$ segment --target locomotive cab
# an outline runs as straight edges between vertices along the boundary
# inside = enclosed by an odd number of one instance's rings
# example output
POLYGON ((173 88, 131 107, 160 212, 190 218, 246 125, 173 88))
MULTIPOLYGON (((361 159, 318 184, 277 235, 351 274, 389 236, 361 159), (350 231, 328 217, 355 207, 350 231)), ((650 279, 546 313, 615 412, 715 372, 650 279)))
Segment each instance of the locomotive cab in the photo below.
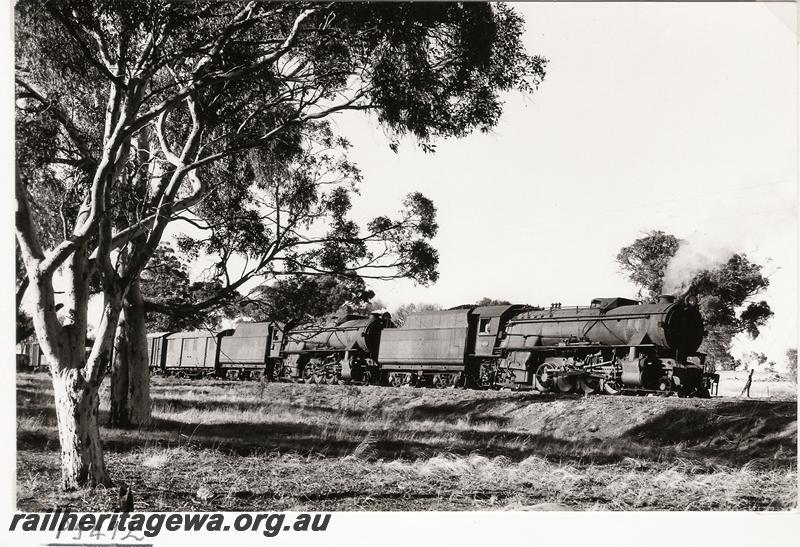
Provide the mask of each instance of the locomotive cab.
POLYGON ((517 383, 525 382, 524 367, 513 367, 506 363, 500 363, 496 357, 502 355, 501 342, 504 336, 509 318, 527 307, 522 305, 497 305, 495 306, 483 306, 474 308, 472 314, 477 317, 474 347, 474 353, 470 356, 477 369, 474 374, 474 383, 481 387, 515 387, 517 383))

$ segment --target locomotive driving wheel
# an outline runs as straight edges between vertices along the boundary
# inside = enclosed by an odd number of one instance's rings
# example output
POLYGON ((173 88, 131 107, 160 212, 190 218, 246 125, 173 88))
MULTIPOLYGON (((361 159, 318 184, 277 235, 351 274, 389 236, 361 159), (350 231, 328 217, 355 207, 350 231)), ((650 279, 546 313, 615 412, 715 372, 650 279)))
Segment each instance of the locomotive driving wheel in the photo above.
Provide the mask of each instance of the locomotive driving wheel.
POLYGON ((543 363, 538 368, 535 376, 537 389, 541 391, 552 391, 555 385, 555 373, 557 369, 556 366, 551 363, 543 363))

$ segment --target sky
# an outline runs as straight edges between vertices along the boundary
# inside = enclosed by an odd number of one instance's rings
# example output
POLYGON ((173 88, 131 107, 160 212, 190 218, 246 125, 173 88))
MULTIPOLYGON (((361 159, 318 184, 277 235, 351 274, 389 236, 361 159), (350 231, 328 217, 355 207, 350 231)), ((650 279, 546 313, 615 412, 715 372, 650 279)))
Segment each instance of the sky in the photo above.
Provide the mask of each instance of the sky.
POLYGON ((336 125, 354 144, 351 154, 366 178, 354 207, 354 216, 364 219, 399 208, 404 195, 417 189, 433 200, 438 209, 439 232, 433 243, 440 253, 439 281, 427 288, 408 281, 372 282, 372 287, 390 310, 405 302, 432 302, 447 307, 488 297, 542 305, 557 301, 567 305, 584 305, 597 296, 635 296, 636 289, 620 272, 614 259, 620 248, 656 228, 687 240, 700 251, 736 250, 763 265, 771 285, 764 295, 776 314, 756 341, 738 340, 733 354, 756 350, 782 365, 786 348, 797 346, 797 53, 791 4, 644 4, 530 3, 515 6, 526 20, 525 44, 529 51, 549 59, 546 79, 535 93, 507 95, 503 119, 491 134, 438 142, 436 154, 425 154, 409 139, 395 155, 376 120, 355 112, 337 116, 336 125))
MULTIPOLYGON (((407 302, 427 302, 449 307, 487 297, 531 304, 587 305, 593 297, 635 297, 636 289, 619 270, 614 258, 621 248, 651 230, 663 230, 689 242, 701 253, 742 252, 763 266, 771 285, 763 295, 776 313, 757 340, 737 340, 733 355, 759 350, 782 366, 787 347, 797 347, 797 127, 798 73, 793 4, 526 3, 515 5, 527 23, 524 39, 528 52, 548 58, 547 77, 533 95, 507 94, 502 122, 490 133, 437 142, 436 154, 424 154, 411 140, 403 141, 397 155, 388 148, 390 140, 374 118, 357 112, 335 115, 333 124, 354 144, 349 154, 365 175, 360 195, 354 202, 353 217, 362 221, 399 210, 405 194, 418 190, 433 200, 438 209, 439 232, 433 243, 440 257, 438 282, 426 288, 407 281, 369 283, 390 311, 407 302)), ((99 316, 100 301, 93 300, 89 314, 99 316)))

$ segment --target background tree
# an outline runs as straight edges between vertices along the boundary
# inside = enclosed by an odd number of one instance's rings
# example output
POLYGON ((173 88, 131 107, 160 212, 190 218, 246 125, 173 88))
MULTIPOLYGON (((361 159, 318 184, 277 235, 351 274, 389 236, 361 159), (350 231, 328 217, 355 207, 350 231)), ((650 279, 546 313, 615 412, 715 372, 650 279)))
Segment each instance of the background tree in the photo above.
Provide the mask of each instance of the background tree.
POLYGON ((743 357, 742 362, 744 363, 747 370, 754 369, 763 365, 768 362, 768 357, 762 352, 751 351, 746 353, 743 357))
POLYGON ((668 265, 679 249, 680 243, 677 237, 662 231, 651 231, 646 236, 637 239, 630 245, 622 248, 617 255, 616 260, 622 270, 638 288, 638 296, 640 300, 654 302, 662 293, 664 277, 668 265))
POLYGON ((509 305, 512 303, 506 300, 487 298, 489 297, 484 297, 476 302, 475 306, 484 306, 505 305, 509 305))
POLYGON ((787 370, 793 382, 797 382, 798 378, 797 371, 797 348, 789 348, 786 352, 786 356, 787 370))
POLYGON ((510 305, 509 301, 494 299, 486 297, 483 297, 476 302, 471 304, 462 304, 449 309, 467 309, 472 308, 476 306, 483 306, 506 305, 510 305))
POLYGON ((441 309, 440 304, 428 303, 407 303, 409 304, 404 304, 397 307, 392 314, 392 320, 397 327, 401 327, 405 322, 408 316, 413 313, 431 311, 437 311, 441 309))
MULTIPOLYGON (((691 293, 697 296, 706 327, 707 333, 700 350, 707 353, 717 369, 728 370, 735 368, 735 362, 730 352, 733 339, 737 334, 745 333, 754 340, 759 334, 759 330, 773 314, 767 302, 755 298, 769 286, 769 279, 763 275, 761 266, 750 261, 745 254, 736 253, 716 265, 699 271, 684 281, 685 294, 691 293)), ((639 295, 646 301, 653 301, 663 290, 665 272, 680 248, 680 242, 675 236, 659 231, 653 231, 622 249, 616 257, 621 269, 639 289, 639 295)))
POLYGON ((170 245, 166 244, 159 247, 141 274, 140 285, 144 304, 146 332, 173 332, 204 329, 219 329, 222 319, 236 312, 230 298, 221 298, 219 303, 213 307, 195 310, 192 306, 197 302, 203 302, 216 296, 223 288, 221 282, 215 278, 211 281, 192 281, 188 266, 170 245))
POLYGON ((377 216, 366 224, 366 231, 349 218, 352 196, 357 193, 362 179, 359 170, 346 158, 347 140, 334 135, 326 125, 312 128, 291 155, 276 165, 275 154, 253 153, 225 167, 224 177, 229 184, 212 190, 202 204, 192 208, 182 218, 192 223, 194 234, 178 236, 179 250, 192 260, 214 259, 209 269, 212 278, 222 281, 206 300, 195 298, 183 305, 148 303, 148 309, 183 314, 212 310, 227 299, 255 301, 265 294, 270 302, 275 295, 269 291, 245 297, 237 291, 254 279, 267 286, 275 279, 295 276, 291 282, 275 285, 284 292, 290 288, 302 292, 317 282, 298 283, 299 276, 322 276, 328 285, 334 278, 344 285, 356 284, 366 290, 364 279, 391 279, 403 277, 425 285, 437 278, 438 255, 428 242, 437 232, 436 210, 432 202, 419 193, 408 194, 396 216, 377 216))
POLYGON ((256 321, 276 321, 291 325, 312 321, 316 319, 336 312, 342 308, 348 308, 354 313, 367 311, 368 304, 374 296, 374 292, 366 287, 364 280, 359 277, 340 278, 330 275, 320 276, 294 275, 287 278, 283 278, 272 284, 258 287, 242 304, 242 314, 256 321))
MULTIPOLYGON (((158 247, 168 224, 207 197, 213 186, 227 182, 214 176, 217 165, 282 140, 301 140, 307 127, 318 126, 331 114, 345 110, 372 111, 395 139, 410 133, 428 150, 437 137, 461 137, 476 129, 487 131, 496 124, 502 111, 500 92, 514 89, 532 91, 544 75, 544 60, 526 54, 521 41, 523 19, 503 4, 426 4, 219 2, 184 3, 69 0, 58 2, 21 0, 15 4, 17 116, 26 118, 30 111, 52 126, 50 145, 36 146, 43 158, 41 170, 25 164, 18 155, 16 235, 29 282, 37 340, 51 366, 62 458, 62 486, 67 488, 112 483, 105 467, 97 422, 98 390, 121 315, 141 316, 139 276, 158 247), (88 303, 93 281, 102 289, 102 314, 91 351, 85 355, 88 303), (65 197, 60 212, 62 231, 50 245, 40 229, 52 209, 40 206, 43 198, 65 197), (63 314, 55 313, 55 277, 65 288, 63 314)), ((356 228, 345 221, 332 229, 346 239, 306 257, 334 267, 340 265, 341 251, 352 248, 356 228)), ((409 252, 430 256, 423 239, 402 243, 409 252)), ((143 341, 143 321, 128 322, 132 340, 143 341)), ((264 234, 275 252, 282 248, 280 234, 264 234)), ((344 201, 331 200, 331 211, 343 210, 344 201)), ((287 255, 283 263, 303 266, 287 255)), ((141 344, 132 345, 142 363, 141 344)), ((382 229, 384 220, 368 229, 382 229)))

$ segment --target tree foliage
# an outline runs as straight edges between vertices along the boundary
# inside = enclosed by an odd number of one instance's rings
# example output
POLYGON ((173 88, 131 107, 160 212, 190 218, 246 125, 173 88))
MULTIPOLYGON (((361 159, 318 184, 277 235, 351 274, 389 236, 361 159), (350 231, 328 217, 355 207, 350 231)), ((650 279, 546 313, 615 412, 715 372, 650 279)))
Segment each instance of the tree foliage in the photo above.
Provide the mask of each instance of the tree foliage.
POLYGON ((149 332, 175 332, 189 330, 210 329, 215 330, 219 327, 221 320, 233 310, 231 299, 221 299, 220 304, 210 310, 193 310, 193 304, 213 296, 220 291, 221 285, 218 280, 206 281, 194 281, 190 279, 188 267, 173 250, 169 245, 163 245, 157 249, 140 278, 140 289, 145 300, 145 310, 147 314, 146 326, 149 332))
POLYGON ((662 231, 652 231, 643 237, 637 239, 630 245, 622 248, 617 255, 616 260, 622 270, 639 289, 638 295, 641 300, 655 301, 662 292, 664 276, 668 265, 679 249, 680 243, 677 237, 662 231))
POLYGON ((512 304, 508 301, 495 299, 484 297, 474 303, 457 305, 449 309, 457 310, 455 309, 470 309, 476 306, 485 306, 504 305, 508 305, 512 304))
POLYGON ((747 368, 755 368, 763 365, 767 363, 768 359, 767 355, 762 352, 751 351, 746 353, 743 357, 743 361, 745 362, 747 368))
POLYGON ((321 317, 329 315, 341 310, 345 312, 356 313, 369 311, 369 305, 375 293, 366 287, 364 280, 359 277, 348 277, 297 275, 279 279, 273 284, 260 286, 242 303, 241 310, 242 314, 257 321, 276 321, 292 325, 309 322, 321 317))
MULTIPOLYGON (((763 275, 761 265, 751 262, 744 253, 736 253, 712 267, 700 270, 685 281, 687 292, 697 297, 708 333, 700 349, 707 352, 717 367, 724 370, 733 368, 736 364, 730 353, 733 337, 742 332, 754 339, 759 335, 760 329, 773 314, 767 301, 755 298, 769 286, 769 279, 763 275)), ((681 243, 675 236, 659 231, 652 231, 644 237, 637 239, 618 253, 617 261, 623 271, 640 289, 639 294, 646 300, 653 301, 663 290, 664 275, 670 263, 677 253, 681 243)))
POLYGON ((494 299, 487 297, 483 297, 474 304, 477 306, 486 306, 505 305, 509 305, 512 303, 508 301, 500 299, 494 299))
MULTIPOLYGON (((263 150, 253 151, 239 161, 229 160, 218 166, 218 177, 228 183, 213 189, 205 200, 192 209, 194 234, 179 236, 179 249, 190 257, 215 256, 214 274, 221 282, 220 291, 229 298, 238 298, 236 290, 254 277, 272 278, 305 274, 340 276, 377 279, 409 278, 423 285, 437 279, 438 252, 428 243, 437 233, 436 209, 430 200, 419 193, 408 194, 401 210, 394 216, 381 215, 368 222, 365 230, 349 217, 353 198, 358 192, 362 179, 360 171, 346 156, 350 145, 344 138, 335 136, 326 124, 307 129, 297 148, 267 154, 263 150), (245 269, 231 267, 243 257, 246 261, 245 269)), ((222 302, 215 294, 209 299, 196 302, 191 310, 211 309, 222 302)))

